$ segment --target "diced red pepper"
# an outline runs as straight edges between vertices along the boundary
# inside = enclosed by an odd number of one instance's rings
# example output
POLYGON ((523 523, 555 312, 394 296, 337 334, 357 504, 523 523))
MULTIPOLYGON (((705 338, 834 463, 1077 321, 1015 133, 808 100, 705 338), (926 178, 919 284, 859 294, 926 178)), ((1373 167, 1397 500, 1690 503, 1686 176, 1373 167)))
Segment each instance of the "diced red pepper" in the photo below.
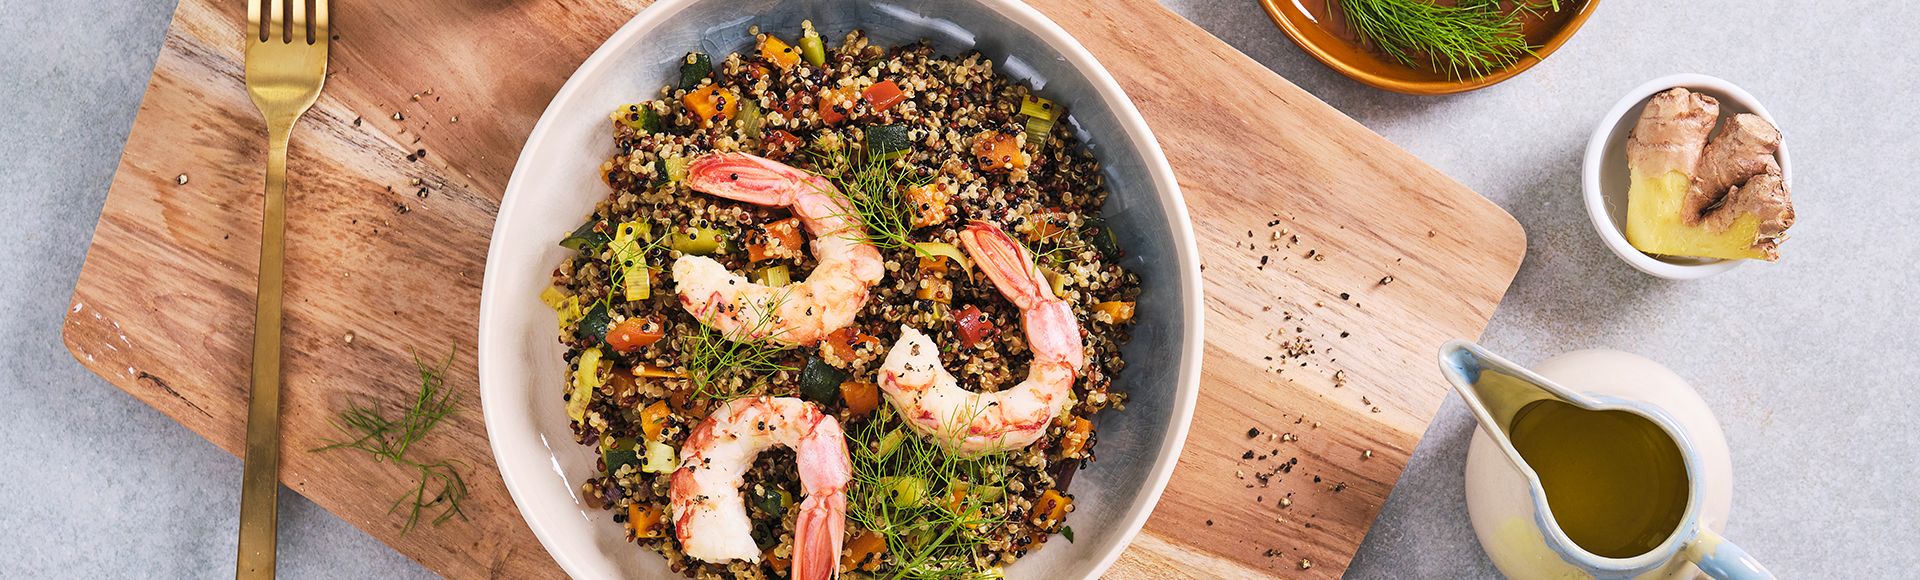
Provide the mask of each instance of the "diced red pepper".
POLYGON ((993 325, 979 310, 976 306, 969 305, 958 313, 957 318, 958 331, 964 348, 972 348, 981 341, 993 336, 998 331, 993 325))
POLYGON ((892 81, 888 80, 874 84, 865 90, 862 97, 870 106, 872 111, 877 112, 885 111, 904 100, 905 96, 897 84, 892 81))
POLYGON ((762 139, 761 148, 764 157, 775 160, 782 160, 790 153, 799 149, 804 143, 802 139, 785 130, 774 130, 762 139))
POLYGON ((818 101, 817 110, 823 122, 829 125, 835 125, 845 120, 856 101, 852 87, 825 91, 818 101))

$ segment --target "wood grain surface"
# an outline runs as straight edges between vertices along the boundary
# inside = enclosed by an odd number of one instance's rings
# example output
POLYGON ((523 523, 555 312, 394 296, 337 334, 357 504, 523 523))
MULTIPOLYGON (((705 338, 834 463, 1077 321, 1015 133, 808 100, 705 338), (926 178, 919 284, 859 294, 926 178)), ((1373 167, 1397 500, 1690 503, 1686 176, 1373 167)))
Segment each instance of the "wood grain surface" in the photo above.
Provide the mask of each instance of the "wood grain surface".
MULTIPOLYGON (((1520 227, 1501 210, 1151 0, 1052 0, 1036 4, 1104 62, 1146 116, 1172 161, 1196 222, 1210 308, 1203 390, 1185 455, 1154 517, 1110 575, 1124 578, 1290 576, 1336 577, 1354 553, 1445 392, 1432 355, 1445 338, 1478 336, 1518 266, 1525 249, 1520 227)), ((477 308, 489 229, 518 151, 547 102, 580 61, 645 3, 636 1, 419 0, 336 7, 332 74, 320 102, 296 128, 290 161, 283 482, 426 566, 449 577, 555 577, 560 572, 522 521, 494 469, 474 386, 477 308), (308 453, 336 433, 328 420, 351 400, 401 406, 417 386, 412 374, 415 349, 425 358, 459 350, 449 382, 466 393, 459 413, 434 431, 416 453, 467 462, 469 519, 401 534, 402 518, 386 513, 391 500, 414 486, 413 473, 350 452, 308 453)), ((233 453, 242 444, 265 138, 242 84, 240 2, 181 0, 102 213, 64 331, 69 348, 85 366, 233 453)))

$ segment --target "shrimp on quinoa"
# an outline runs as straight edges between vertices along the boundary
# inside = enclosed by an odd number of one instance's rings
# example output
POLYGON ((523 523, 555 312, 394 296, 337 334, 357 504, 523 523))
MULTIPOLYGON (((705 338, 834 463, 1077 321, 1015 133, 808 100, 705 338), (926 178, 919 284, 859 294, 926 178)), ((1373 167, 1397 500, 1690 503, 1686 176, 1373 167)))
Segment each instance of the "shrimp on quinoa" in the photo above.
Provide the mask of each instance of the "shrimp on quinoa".
POLYGON ((961 244, 1001 293, 1021 311, 1025 333, 1033 356, 1027 379, 1008 389, 988 394, 961 389, 953 375, 941 367, 938 348, 924 333, 903 325, 902 334, 888 354, 881 368, 880 388, 910 426, 953 451, 966 454, 1024 447, 1038 439, 1068 400, 1076 374, 1085 361, 1079 325, 1069 304, 1055 297, 1029 252, 1004 231, 991 223, 976 220, 958 235, 961 244))
POLYGON ((670 479, 669 499, 675 534, 687 556, 710 562, 736 560, 758 562, 762 555, 751 534, 753 526, 742 499, 743 478, 760 452, 776 444, 794 449, 804 496, 795 524, 791 578, 798 580, 817 580, 836 576, 845 530, 846 492, 852 469, 842 430, 837 420, 812 403, 793 397, 753 397, 732 400, 720 406, 691 432, 681 450, 681 466, 670 479))
POLYGON ((884 263, 878 251, 866 242, 866 231, 831 180, 774 161, 745 153, 715 153, 698 158, 689 165, 687 183, 694 190, 729 199, 764 206, 789 208, 812 237, 810 247, 818 264, 805 281, 777 288, 755 283, 708 257, 687 255, 680 258, 672 265, 677 293, 684 308, 696 318, 732 337, 768 339, 786 345, 809 345, 852 323, 867 301, 869 290, 884 276, 884 263))

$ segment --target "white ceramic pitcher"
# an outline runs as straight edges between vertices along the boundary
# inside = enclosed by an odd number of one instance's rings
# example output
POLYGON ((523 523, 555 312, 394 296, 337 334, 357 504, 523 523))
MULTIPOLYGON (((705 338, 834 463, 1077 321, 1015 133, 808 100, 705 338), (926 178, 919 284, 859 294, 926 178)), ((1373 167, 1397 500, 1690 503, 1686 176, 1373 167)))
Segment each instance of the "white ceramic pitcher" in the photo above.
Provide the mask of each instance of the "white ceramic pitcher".
POLYGON ((1490 559, 1505 575, 1515 578, 1654 578, 1691 577, 1703 572, 1715 578, 1773 578, 1772 574, 1740 548, 1724 540, 1716 530, 1723 527, 1730 502, 1732 470, 1724 437, 1710 409, 1691 387, 1663 366, 1630 353, 1602 350, 1577 351, 1557 356, 1529 371, 1470 343, 1455 340, 1441 348, 1440 366, 1480 423, 1470 445, 1465 478, 1469 511, 1477 535, 1490 559), (1507 433, 1519 408, 1539 400, 1558 400, 1590 411, 1617 410, 1641 416, 1661 428, 1680 451, 1688 478, 1686 507, 1678 525, 1656 548, 1635 556, 1619 558, 1601 556, 1580 547, 1557 524, 1538 476, 1514 447, 1507 433))

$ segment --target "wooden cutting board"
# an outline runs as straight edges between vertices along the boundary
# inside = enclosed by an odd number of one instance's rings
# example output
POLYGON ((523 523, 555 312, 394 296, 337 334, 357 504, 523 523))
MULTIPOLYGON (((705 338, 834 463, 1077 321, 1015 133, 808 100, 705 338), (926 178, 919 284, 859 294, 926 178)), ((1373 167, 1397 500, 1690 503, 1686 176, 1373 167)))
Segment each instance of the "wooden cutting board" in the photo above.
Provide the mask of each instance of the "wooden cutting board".
MULTIPOLYGON (((1038 5, 1104 62, 1145 114, 1170 158, 1190 204, 1203 255, 1209 309, 1203 390, 1185 455, 1153 519, 1111 575, 1118 577, 1336 576, 1352 556, 1445 393, 1432 356, 1444 339, 1478 336, 1522 259, 1525 238, 1514 220, 1494 206, 1151 0, 1049 0, 1038 5)), ((554 577, 559 571, 520 518, 493 467, 475 387, 476 317, 490 226, 518 151, 549 99, 580 61, 644 4, 634 0, 550 2, 417 0, 385 3, 336 2, 332 76, 319 103, 298 126, 291 151, 286 306, 283 482, 437 572, 452 576, 554 577), (450 382, 464 393, 460 412, 430 435, 416 453, 465 461, 472 490, 464 520, 403 533, 388 503, 413 486, 413 473, 348 452, 307 452, 336 433, 328 420, 351 400, 403 405, 415 387, 412 353, 434 357, 459 349, 450 382)), ((181 0, 106 203, 63 330, 69 349, 90 369, 233 453, 242 446, 265 138, 242 84, 242 1, 181 0)))

